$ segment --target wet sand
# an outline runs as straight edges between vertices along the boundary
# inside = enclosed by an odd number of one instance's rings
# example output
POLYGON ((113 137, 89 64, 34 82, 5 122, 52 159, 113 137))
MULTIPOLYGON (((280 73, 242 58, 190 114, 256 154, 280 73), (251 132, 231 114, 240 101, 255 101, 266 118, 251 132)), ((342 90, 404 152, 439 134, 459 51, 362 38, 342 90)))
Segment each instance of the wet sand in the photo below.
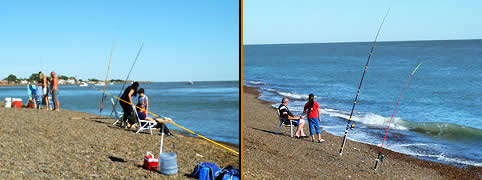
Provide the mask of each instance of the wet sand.
MULTIPOLYGON (((370 179, 482 179, 482 167, 469 166, 461 168, 446 164, 423 160, 410 156, 384 149, 385 158, 375 173, 373 169, 379 147, 347 140, 343 154, 340 159, 339 151, 343 137, 338 137, 322 131, 322 136, 326 141, 320 144, 311 142, 310 138, 296 139, 289 136, 289 128, 281 128, 281 134, 274 134, 280 124, 275 109, 271 107, 272 102, 267 102, 257 99, 259 92, 254 88, 243 86, 243 92, 243 175, 245 179, 370 179)), ((309 136, 309 130, 306 124, 304 131, 309 136)))
MULTIPOLYGON (((23 108, 17 109, 0 107, 0 179, 18 179, 22 178, 33 179, 58 179, 62 178, 69 179, 88 179, 92 178, 103 179, 188 179, 186 175, 191 173, 197 163, 204 162, 212 162, 221 167, 229 165, 239 167, 239 156, 201 139, 184 135, 174 132, 176 137, 164 137, 163 152, 177 152, 178 174, 172 176, 162 175, 157 172, 143 169, 143 158, 147 150, 151 151, 158 157, 160 141, 161 137, 156 129, 152 136, 147 133, 141 133, 137 134, 131 130, 124 129, 112 125, 113 119, 92 114, 65 110, 58 112, 23 108), (70 118, 83 118, 77 121, 70 118)), ((232 145, 227 146, 239 152, 239 147, 232 145)))

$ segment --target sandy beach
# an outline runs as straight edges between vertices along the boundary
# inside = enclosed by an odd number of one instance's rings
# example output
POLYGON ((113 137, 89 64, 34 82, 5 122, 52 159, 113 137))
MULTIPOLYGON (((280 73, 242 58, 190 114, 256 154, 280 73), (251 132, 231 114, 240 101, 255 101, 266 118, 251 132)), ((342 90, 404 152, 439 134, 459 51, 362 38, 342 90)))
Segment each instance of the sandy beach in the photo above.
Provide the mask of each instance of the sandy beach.
MULTIPOLYGON (((111 125, 114 119, 87 113, 64 110, 57 112, 24 108, 16 109, 0 107, 0 179, 40 178, 45 179, 89 179, 93 178, 104 179, 189 179, 186 175, 191 173, 196 164, 202 162, 212 162, 221 167, 229 165, 239 167, 239 156, 201 139, 184 135, 173 131, 176 137, 164 137, 164 152, 177 152, 178 173, 172 176, 162 175, 158 172, 142 169, 144 155, 148 150, 158 156, 161 137, 156 130, 152 136, 147 133, 141 133, 137 134, 131 130, 124 129, 111 125), (83 118, 78 121, 71 118, 83 118)), ((239 152, 239 147, 232 145, 227 146, 239 152)))
MULTIPOLYGON (((373 171, 378 148, 374 146, 347 140, 343 156, 339 156, 339 150, 342 137, 335 136, 322 131, 322 137, 326 140, 323 144, 310 142, 310 138, 298 139, 289 137, 289 128, 282 128, 281 134, 274 134, 279 124, 275 109, 271 107, 272 102, 267 102, 257 99, 259 92, 254 88, 244 86, 243 105, 243 173, 244 179, 480 179, 482 175, 482 168, 470 166, 464 167, 456 167, 451 165, 418 159, 418 158, 384 149, 385 159, 379 166, 377 172, 373 171)), ((305 126, 304 132, 309 135, 309 128, 305 126)))

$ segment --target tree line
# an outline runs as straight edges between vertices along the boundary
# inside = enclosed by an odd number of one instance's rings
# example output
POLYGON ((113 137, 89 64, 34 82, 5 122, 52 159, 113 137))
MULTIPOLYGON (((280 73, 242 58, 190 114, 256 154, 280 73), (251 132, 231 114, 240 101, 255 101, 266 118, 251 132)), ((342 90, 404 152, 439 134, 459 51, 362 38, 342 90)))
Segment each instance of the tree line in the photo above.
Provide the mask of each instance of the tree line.
MULTIPOLYGON (((2 80, 7 80, 10 82, 18 82, 22 80, 26 80, 30 82, 38 82, 41 80, 38 73, 32 73, 29 78, 18 78, 16 75, 12 74, 11 74, 2 80)), ((70 77, 62 75, 59 75, 58 78, 60 80, 66 80, 73 79, 76 81, 78 80, 74 77, 70 77)), ((100 80, 93 78, 89 78, 88 81, 92 81, 96 82, 100 81, 100 80)), ((123 80, 117 79, 112 79, 111 82, 123 82, 123 80)), ((77 81, 83 82, 82 78, 77 81)))

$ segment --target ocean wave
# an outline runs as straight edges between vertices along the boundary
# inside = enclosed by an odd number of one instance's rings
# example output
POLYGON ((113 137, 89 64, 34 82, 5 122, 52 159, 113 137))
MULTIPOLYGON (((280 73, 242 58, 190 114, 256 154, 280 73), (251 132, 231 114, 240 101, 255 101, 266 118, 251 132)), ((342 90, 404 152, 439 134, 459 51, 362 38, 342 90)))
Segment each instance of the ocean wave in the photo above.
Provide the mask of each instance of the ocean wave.
POLYGON ((263 82, 258 81, 254 81, 244 80, 244 82, 252 85, 265 85, 265 83, 263 82))
POLYGON ((464 160, 456 158, 448 157, 445 156, 444 153, 438 154, 429 155, 414 153, 411 154, 411 155, 424 157, 428 157, 438 159, 436 160, 447 162, 459 164, 463 164, 477 166, 482 166, 482 163, 478 162, 476 162, 468 160, 464 160))
MULTIPOLYGON (((473 140, 482 139, 482 130, 480 129, 450 123, 432 122, 414 122, 403 120, 399 117, 394 117, 390 125, 390 129, 403 130, 408 130, 432 136, 443 137, 448 139, 457 140, 465 139, 466 140, 473 140)), ((374 126, 382 128, 386 128, 389 122, 391 117, 386 117, 373 113, 364 113, 351 116, 351 120, 357 122, 372 126, 374 126)), ((333 117, 336 117, 348 120, 349 118, 349 112, 326 108, 320 110, 322 114, 326 114, 333 117)))
POLYGON ((481 140, 482 138, 482 130, 474 128, 461 125, 453 124, 449 123, 431 122, 426 122, 422 123, 414 123, 410 124, 410 130, 432 136, 444 137, 450 139, 456 140, 461 139, 471 140, 473 139, 478 140, 476 139, 481 140))
MULTIPOLYGON (((369 125, 380 127, 386 127, 390 121, 390 117, 386 117, 372 113, 365 113, 367 114, 357 115, 353 115, 351 119, 352 121, 359 122, 364 124, 369 125)), ((350 115, 349 112, 332 109, 327 108, 321 109, 320 110, 321 114, 326 114, 332 117, 336 117, 348 120, 350 115)), ((391 124, 390 125, 390 129, 404 130, 408 130, 408 127, 406 127, 407 121, 402 120, 398 117, 394 117, 391 124)))
POLYGON ((268 88, 263 88, 262 90, 277 94, 284 97, 288 97, 289 99, 303 101, 307 99, 308 95, 306 94, 302 94, 292 93, 288 92, 278 91, 274 89, 268 88))

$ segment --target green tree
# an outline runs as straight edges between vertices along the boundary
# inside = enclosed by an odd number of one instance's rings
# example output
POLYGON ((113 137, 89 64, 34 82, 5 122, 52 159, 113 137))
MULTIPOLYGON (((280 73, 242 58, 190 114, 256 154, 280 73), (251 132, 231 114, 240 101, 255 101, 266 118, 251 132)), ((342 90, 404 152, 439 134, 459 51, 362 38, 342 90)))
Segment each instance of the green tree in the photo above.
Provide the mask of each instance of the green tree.
POLYGON ((58 79, 63 80, 68 80, 69 78, 69 77, 62 75, 61 74, 58 78, 58 79))
POLYGON ((88 79, 88 81, 92 81, 97 82, 100 80, 96 79, 92 78, 93 79, 88 79))
POLYGON ((27 79, 31 82, 37 82, 41 80, 39 74, 37 73, 32 73, 32 75, 27 79))
POLYGON ((3 80, 8 80, 10 82, 16 82, 17 81, 17 77, 15 75, 11 74, 6 78, 3 80))

